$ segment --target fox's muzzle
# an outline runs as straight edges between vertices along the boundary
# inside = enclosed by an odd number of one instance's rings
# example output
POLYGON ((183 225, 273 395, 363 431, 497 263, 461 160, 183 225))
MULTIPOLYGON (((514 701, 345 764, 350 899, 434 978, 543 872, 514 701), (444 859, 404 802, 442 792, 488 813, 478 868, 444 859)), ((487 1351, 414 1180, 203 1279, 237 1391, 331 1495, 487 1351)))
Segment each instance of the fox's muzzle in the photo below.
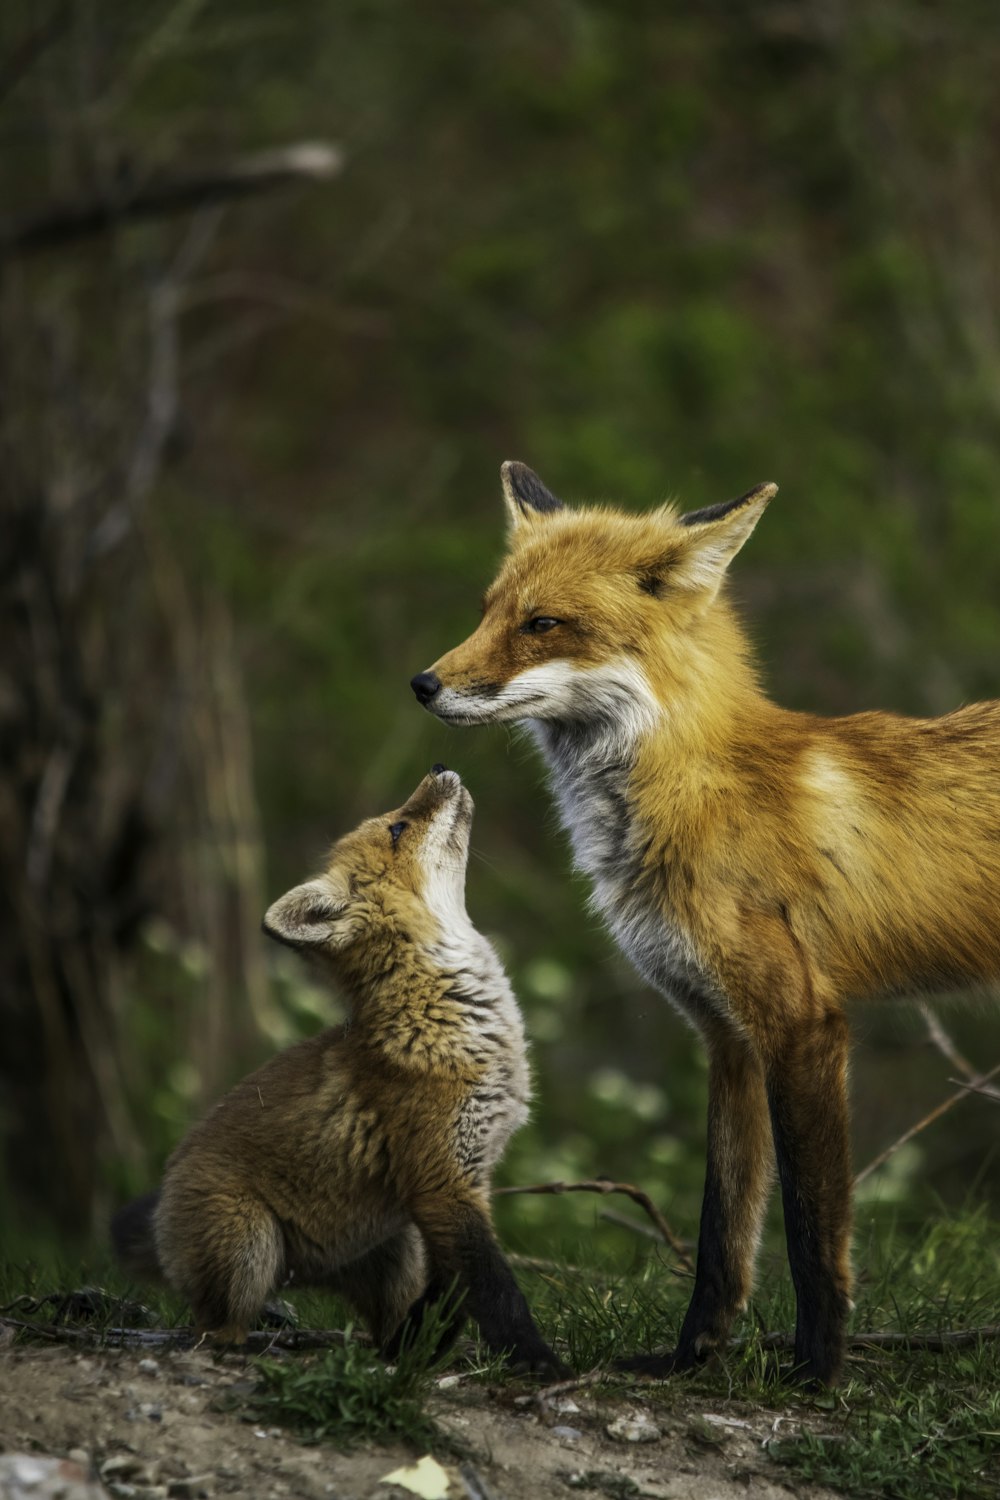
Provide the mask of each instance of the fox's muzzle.
POLYGON ((423 779, 399 811, 401 816, 416 819, 434 817, 443 804, 453 801, 456 797, 471 804, 471 799, 457 772, 449 769, 437 762, 432 769, 423 779))

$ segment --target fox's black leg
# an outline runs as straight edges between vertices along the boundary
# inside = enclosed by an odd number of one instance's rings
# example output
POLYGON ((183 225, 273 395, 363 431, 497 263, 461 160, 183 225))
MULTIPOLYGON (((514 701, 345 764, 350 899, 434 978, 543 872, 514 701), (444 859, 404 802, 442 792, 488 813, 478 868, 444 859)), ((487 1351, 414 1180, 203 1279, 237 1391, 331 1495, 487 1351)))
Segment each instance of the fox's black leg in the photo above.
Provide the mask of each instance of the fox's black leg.
POLYGON ((707 1168, 699 1236, 694 1290, 674 1351, 666 1354, 641 1355, 621 1362, 619 1367, 658 1378, 694 1367, 725 1341, 732 1321, 749 1296, 760 1229, 773 1174, 773 1151, 763 1070, 752 1049, 735 1027, 713 1021, 705 1030, 709 1054, 709 1098, 707 1168))
POLYGON ((560 1377, 566 1370, 538 1331, 524 1297, 495 1238, 485 1204, 478 1202, 467 1190, 459 1196, 454 1191, 424 1196, 411 1206, 415 1220, 423 1234, 433 1269, 432 1282, 447 1289, 452 1283, 462 1299, 460 1311, 475 1320, 488 1347, 495 1353, 505 1355, 514 1367, 560 1377))
POLYGON ((827 1386, 837 1379, 843 1359, 851 1286, 850 1254, 851 1186, 846 1078, 849 1045, 846 1019, 838 1010, 797 1022, 768 1068, 768 1093, 783 1201, 788 1255, 797 1301, 795 1372, 805 1380, 827 1386))

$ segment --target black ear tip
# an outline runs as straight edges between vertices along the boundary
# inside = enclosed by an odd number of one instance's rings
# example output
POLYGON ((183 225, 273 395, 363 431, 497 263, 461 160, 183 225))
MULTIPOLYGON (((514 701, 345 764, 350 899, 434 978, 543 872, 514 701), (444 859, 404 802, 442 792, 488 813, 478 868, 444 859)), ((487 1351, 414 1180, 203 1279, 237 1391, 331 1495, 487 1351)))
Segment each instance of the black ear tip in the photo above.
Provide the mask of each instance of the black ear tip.
POLYGON ((563 508, 562 503, 544 484, 536 473, 526 465, 518 461, 508 460, 501 465, 501 476, 506 489, 522 509, 526 508, 540 512, 549 512, 563 508))
POLYGON ((685 526, 694 526, 717 521, 755 500, 769 501, 777 493, 778 487, 773 481, 759 484, 732 500, 718 503, 680 517, 680 523, 685 526))

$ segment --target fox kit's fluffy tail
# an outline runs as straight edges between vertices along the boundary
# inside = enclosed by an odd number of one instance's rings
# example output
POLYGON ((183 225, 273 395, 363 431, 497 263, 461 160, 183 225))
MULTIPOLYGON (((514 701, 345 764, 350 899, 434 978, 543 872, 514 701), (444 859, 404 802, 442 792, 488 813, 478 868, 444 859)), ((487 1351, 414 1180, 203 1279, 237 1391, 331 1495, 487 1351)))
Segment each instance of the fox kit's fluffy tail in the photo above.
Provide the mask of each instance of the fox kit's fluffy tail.
POLYGON ((112 1244, 117 1261, 128 1274, 145 1281, 164 1279, 156 1250, 153 1219, 161 1195, 158 1189, 136 1198, 115 1213, 110 1226, 112 1244))

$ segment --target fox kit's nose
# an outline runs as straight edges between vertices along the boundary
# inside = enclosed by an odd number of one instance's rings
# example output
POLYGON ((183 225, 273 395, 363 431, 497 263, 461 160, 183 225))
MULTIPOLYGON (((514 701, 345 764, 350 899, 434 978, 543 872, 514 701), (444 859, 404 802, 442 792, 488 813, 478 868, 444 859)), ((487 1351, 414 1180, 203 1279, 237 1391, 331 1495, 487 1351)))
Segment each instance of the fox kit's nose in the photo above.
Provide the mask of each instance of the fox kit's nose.
POLYGON ((411 680, 411 686, 420 703, 425 705, 429 703, 440 689, 441 684, 438 678, 433 672, 426 671, 417 674, 411 680))

